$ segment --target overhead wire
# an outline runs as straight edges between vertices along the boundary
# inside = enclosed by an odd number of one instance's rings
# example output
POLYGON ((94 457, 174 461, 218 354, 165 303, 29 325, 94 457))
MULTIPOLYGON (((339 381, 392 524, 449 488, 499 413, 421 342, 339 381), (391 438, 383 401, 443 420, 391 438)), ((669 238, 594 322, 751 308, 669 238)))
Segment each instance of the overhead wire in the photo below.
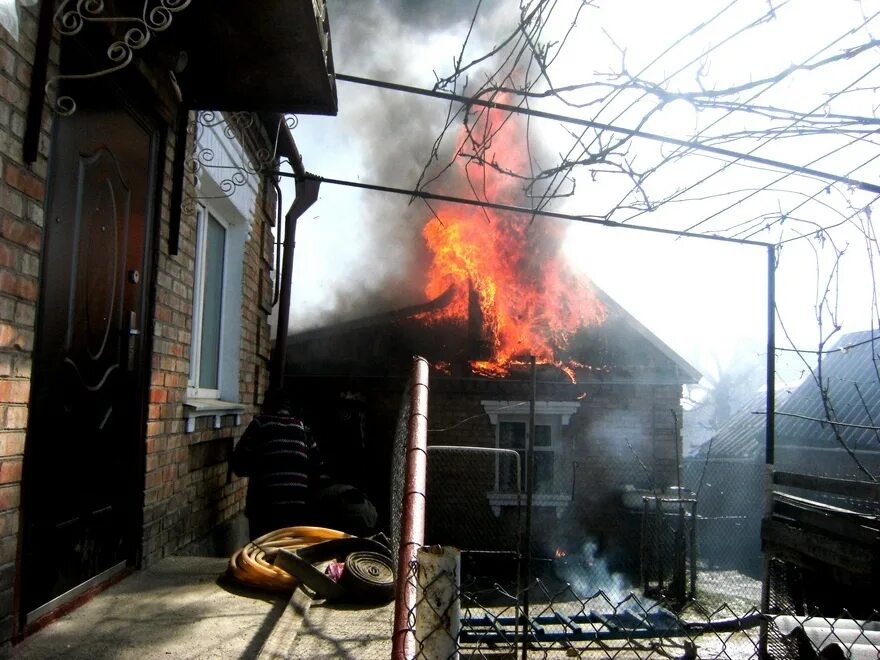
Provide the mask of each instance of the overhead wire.
MULTIPOLYGON (((740 0, 733 0, 709 19, 699 24, 680 37, 655 57, 635 75, 636 79, 644 74, 665 56, 689 38, 693 37, 720 17, 736 4, 740 0)), ((617 88, 593 117, 597 119, 623 91, 623 88, 617 88)), ((640 96, 621 111, 612 119, 611 123, 617 121, 639 101, 647 96, 647 92, 643 92, 640 96)), ((576 145, 586 134, 589 129, 584 129, 562 161, 568 161, 575 150, 576 145)), ((665 78, 663 82, 667 81, 696 62, 699 58, 695 58, 679 69, 665 78)), ((546 195, 537 206, 541 209, 547 201, 558 193, 560 183, 556 187, 551 195, 546 195)), ((598 134, 580 153, 584 154, 589 153, 589 148, 594 145, 598 138, 598 134)), ((722 44, 716 44, 706 52, 710 52, 722 44)), ((756 25, 753 21, 746 29, 756 25)), ((704 57, 706 53, 701 53, 700 58, 704 57)), ((790 1, 786 0, 783 5, 790 1)))
MULTIPOLYGON (((860 25, 848 30, 801 62, 800 66, 804 66, 827 50, 858 30, 864 27, 880 15, 880 10, 863 21, 860 25)), ((733 159, 696 182, 676 192, 669 198, 665 199, 660 203, 665 203, 680 196, 685 193, 704 183, 740 160, 733 159)), ((782 78, 767 84, 736 107, 742 107, 747 105, 780 82, 782 78)), ((699 131, 694 138, 699 138, 708 130, 732 114, 737 108, 732 108, 723 115, 699 131)), ((810 111, 799 115, 789 124, 789 128, 795 125, 827 104, 827 100, 810 111)), ((772 136, 755 147, 747 153, 751 154, 757 149, 778 138, 778 136, 772 136)), ((628 222, 646 213, 650 209, 645 209, 621 221, 628 222)), ((679 150, 677 149, 669 156, 663 159, 667 163, 671 158, 675 157, 679 150)), ((630 195, 635 190, 631 189, 623 199, 630 195)), ((614 205, 619 207, 623 200, 614 205)), ((857 82, 847 86, 852 88, 857 82)))
MULTIPOLYGON (((786 172, 766 185, 707 217, 688 227, 686 231, 691 231, 735 207, 750 198, 758 194, 767 187, 775 185, 786 178, 791 176, 792 172, 786 172)), ((852 83, 831 95, 828 99, 824 100, 806 115, 812 114, 850 88, 861 81, 880 68, 880 62, 860 76, 852 83)), ((804 169, 808 169, 814 164, 852 145, 865 139, 867 135, 859 135, 851 141, 815 158, 808 162, 804 169)), ((769 143, 778 138, 778 136, 772 136, 748 152, 750 154, 769 143)), ((708 179, 732 165, 735 161, 725 165, 715 173, 709 175, 704 180, 708 179)), ((791 125, 796 125, 797 121, 791 125)))

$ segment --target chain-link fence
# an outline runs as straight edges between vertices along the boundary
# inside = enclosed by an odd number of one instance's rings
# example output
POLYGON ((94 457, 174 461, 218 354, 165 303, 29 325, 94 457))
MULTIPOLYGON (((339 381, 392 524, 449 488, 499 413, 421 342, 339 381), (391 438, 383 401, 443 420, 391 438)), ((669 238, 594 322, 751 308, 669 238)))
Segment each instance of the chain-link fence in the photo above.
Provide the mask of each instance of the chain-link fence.
MULTIPOLYGON (((762 520, 773 521, 766 510, 766 466, 757 461, 696 459, 652 473, 655 462, 629 446, 630 471, 605 470, 599 479, 595 469, 546 452, 536 425, 534 452, 521 439, 522 428, 499 417, 497 443, 511 448, 452 444, 428 446, 408 455, 427 459, 420 502, 424 502, 425 530, 422 549, 398 566, 398 595, 407 592, 401 617, 410 644, 400 658, 561 658, 565 657, 714 658, 880 658, 880 616, 864 599, 847 606, 847 589, 834 589, 833 578, 771 552, 767 561, 762 554, 762 520), (529 493, 528 467, 534 475, 533 491, 529 493), (633 472, 644 478, 633 487, 633 472), (833 591, 836 600, 817 597, 833 591), (824 592, 810 585, 822 581, 824 592)), ((859 542, 869 549, 863 562, 875 561, 879 521, 861 516, 859 542)), ((412 437, 412 409, 403 404, 397 436, 412 437)), ((394 467, 402 485, 412 471, 394 467)), ((793 501, 778 502, 775 496, 773 514, 781 506, 802 506, 793 501)), ((446 433, 442 437, 459 441, 465 437, 446 433)))
POLYGON ((759 607, 763 567, 761 548, 761 522, 766 510, 766 469, 763 463, 757 460, 714 458, 710 456, 686 460, 682 464, 682 483, 694 501, 694 542, 693 553, 696 559, 696 595, 704 601, 717 604, 726 603, 738 610, 759 607))
POLYGON ((880 655, 880 612, 865 618, 854 618, 845 610, 837 617, 798 613, 791 596, 786 603, 776 602, 775 611, 764 614, 755 609, 740 613, 727 606, 709 607, 693 599, 683 604, 655 600, 633 591, 627 595, 601 589, 585 595, 570 584, 537 577, 520 591, 508 590, 501 584, 475 583, 457 561, 458 550, 430 546, 408 567, 407 580, 415 586, 417 596, 409 616, 415 636, 415 658, 435 660, 441 658, 688 658, 770 658, 805 660, 840 658, 877 659, 880 655), (524 602, 531 603, 528 615, 524 612, 524 602))

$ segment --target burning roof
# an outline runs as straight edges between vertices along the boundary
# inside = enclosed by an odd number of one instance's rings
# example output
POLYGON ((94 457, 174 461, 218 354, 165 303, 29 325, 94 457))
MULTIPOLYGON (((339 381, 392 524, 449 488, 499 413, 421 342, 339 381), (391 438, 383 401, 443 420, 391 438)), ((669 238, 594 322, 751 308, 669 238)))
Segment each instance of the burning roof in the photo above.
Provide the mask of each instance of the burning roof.
MULTIPOLYGON (((321 364, 339 371, 393 372, 417 353, 432 362, 437 370, 448 375, 509 376, 522 369, 533 358, 545 370, 573 383, 586 377, 621 377, 667 383, 697 382, 701 375, 582 275, 573 273, 561 250, 567 228, 560 222, 488 207, 468 207, 444 202, 431 206, 422 234, 428 261, 419 275, 426 303, 289 337, 289 359, 305 369, 321 364)), ((521 148, 516 118, 486 110, 463 127, 457 150, 474 155, 432 180, 447 192, 460 192, 483 199, 515 206, 522 203, 525 193, 522 179, 510 173, 529 171, 528 150, 521 148)))
MULTIPOLYGON (((491 347, 479 309, 473 302, 473 294, 466 291, 465 299, 470 299, 464 318, 453 313, 460 295, 452 287, 434 299, 422 304, 383 312, 378 314, 289 335, 288 342, 288 371, 303 373, 322 373, 343 376, 395 376, 408 374, 413 354, 425 357, 439 374, 453 376, 477 376, 500 378, 525 373, 528 353, 513 355, 496 370, 485 368, 493 364, 491 347)), ((635 382, 653 384, 691 383, 700 380, 699 372, 641 324, 601 289, 593 287, 593 293, 605 311, 602 324, 578 328, 569 333, 564 347, 554 346, 553 360, 543 363, 542 378, 573 382, 635 382)))

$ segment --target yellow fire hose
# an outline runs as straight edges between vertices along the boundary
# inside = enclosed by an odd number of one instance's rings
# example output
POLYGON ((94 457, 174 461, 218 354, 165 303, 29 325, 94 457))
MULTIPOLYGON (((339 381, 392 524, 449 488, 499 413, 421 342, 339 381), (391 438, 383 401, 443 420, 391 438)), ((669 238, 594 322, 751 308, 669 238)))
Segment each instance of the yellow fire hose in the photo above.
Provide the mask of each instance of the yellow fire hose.
POLYGON ((275 530, 253 540, 237 551, 231 556, 226 573, 237 582, 253 588, 271 591, 290 592, 296 588, 297 580, 287 572, 272 563, 275 554, 279 549, 296 550, 329 540, 349 538, 350 534, 327 528, 304 526, 296 526, 275 530))

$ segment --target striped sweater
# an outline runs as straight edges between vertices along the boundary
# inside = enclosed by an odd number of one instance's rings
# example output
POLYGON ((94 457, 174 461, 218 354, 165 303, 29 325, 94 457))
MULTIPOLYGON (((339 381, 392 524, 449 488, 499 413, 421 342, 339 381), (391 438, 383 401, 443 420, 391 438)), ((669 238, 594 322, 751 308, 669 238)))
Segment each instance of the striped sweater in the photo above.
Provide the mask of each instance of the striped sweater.
POLYGON ((233 454, 231 465, 236 475, 249 477, 245 514, 249 517, 279 517, 292 522, 278 521, 282 524, 302 524, 307 511, 306 505, 310 504, 321 479, 321 461, 317 447, 303 423, 295 417, 278 414, 262 414, 256 416, 246 429, 233 454))

